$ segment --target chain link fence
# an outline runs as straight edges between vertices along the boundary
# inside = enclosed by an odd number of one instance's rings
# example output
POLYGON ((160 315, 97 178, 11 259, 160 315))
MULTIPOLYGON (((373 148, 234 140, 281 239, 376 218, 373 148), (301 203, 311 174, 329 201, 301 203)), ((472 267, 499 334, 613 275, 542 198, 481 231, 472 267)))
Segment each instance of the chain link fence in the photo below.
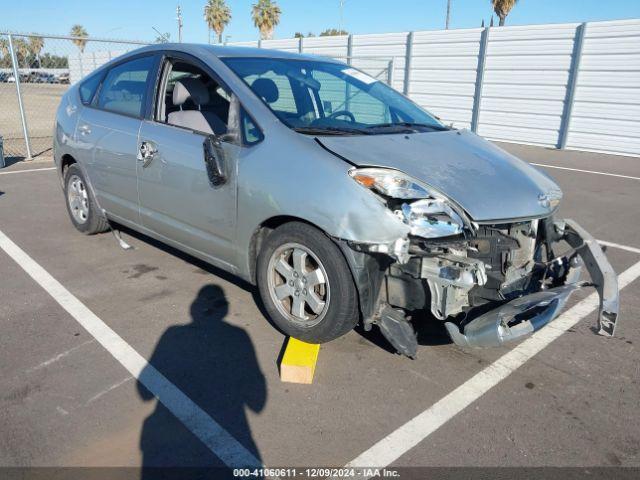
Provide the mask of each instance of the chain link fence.
POLYGON ((142 42, 31 34, 23 34, 0 32, 0 117, 0 135, 4 141, 4 154, 9 163, 17 160, 51 154, 53 129, 56 110, 62 96, 69 86, 101 65, 115 57, 146 44, 142 42))

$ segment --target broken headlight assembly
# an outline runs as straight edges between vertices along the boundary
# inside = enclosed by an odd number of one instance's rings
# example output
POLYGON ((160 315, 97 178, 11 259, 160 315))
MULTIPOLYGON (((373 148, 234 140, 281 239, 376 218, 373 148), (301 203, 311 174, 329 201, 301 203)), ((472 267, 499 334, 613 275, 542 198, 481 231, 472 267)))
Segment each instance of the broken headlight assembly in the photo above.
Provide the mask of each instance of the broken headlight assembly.
POLYGON ((411 228, 411 234, 424 238, 436 238, 452 236, 460 234, 469 222, 465 222, 465 216, 461 209, 457 208, 448 198, 400 171, 384 168, 358 168, 350 170, 349 175, 361 185, 379 195, 399 218, 411 228))

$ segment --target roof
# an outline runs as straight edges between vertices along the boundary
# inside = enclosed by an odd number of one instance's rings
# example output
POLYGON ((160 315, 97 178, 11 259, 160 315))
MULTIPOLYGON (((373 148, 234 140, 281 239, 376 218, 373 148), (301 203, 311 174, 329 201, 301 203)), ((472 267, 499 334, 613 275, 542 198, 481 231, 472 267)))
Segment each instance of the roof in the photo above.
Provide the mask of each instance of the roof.
POLYGON ((300 60, 312 60, 316 61, 320 60, 334 62, 339 62, 338 60, 328 57, 290 52, 278 50, 250 47, 211 45, 206 44, 186 43, 161 43, 144 47, 140 50, 173 50, 180 51, 197 56, 205 51, 211 52, 218 57, 250 57, 273 58, 300 60))

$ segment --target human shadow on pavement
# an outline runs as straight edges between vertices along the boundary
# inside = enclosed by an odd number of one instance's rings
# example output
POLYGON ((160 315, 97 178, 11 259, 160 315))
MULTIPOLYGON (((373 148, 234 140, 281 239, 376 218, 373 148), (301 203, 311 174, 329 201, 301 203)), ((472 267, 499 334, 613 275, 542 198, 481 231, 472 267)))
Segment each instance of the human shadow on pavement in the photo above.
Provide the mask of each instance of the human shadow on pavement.
MULTIPOLYGON (((265 378, 259 367, 252 342, 244 330, 225 321, 228 313, 228 302, 221 287, 210 284, 201 288, 190 309, 191 323, 171 326, 161 336, 149 360, 150 367, 142 371, 137 384, 139 394, 144 401, 151 401, 156 397, 141 383, 155 377, 154 368, 164 376, 202 409, 261 462, 259 451, 253 438, 246 414, 246 408, 258 413, 264 408, 267 397, 265 378)), ((142 429, 140 443, 143 458, 141 479, 157 478, 161 471, 156 467, 223 467, 223 463, 163 405, 161 397, 156 403, 155 410, 145 419, 142 429)))

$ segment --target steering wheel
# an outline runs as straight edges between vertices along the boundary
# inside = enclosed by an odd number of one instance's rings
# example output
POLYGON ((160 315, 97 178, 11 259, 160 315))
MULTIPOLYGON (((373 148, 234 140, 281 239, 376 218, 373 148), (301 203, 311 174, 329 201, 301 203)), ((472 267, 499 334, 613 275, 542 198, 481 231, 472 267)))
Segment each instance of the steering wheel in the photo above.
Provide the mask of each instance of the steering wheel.
POLYGON ((327 119, 334 119, 338 117, 343 116, 348 117, 350 122, 355 123, 356 121, 355 116, 349 111, 345 110, 342 110, 334 112, 327 117, 327 119))

